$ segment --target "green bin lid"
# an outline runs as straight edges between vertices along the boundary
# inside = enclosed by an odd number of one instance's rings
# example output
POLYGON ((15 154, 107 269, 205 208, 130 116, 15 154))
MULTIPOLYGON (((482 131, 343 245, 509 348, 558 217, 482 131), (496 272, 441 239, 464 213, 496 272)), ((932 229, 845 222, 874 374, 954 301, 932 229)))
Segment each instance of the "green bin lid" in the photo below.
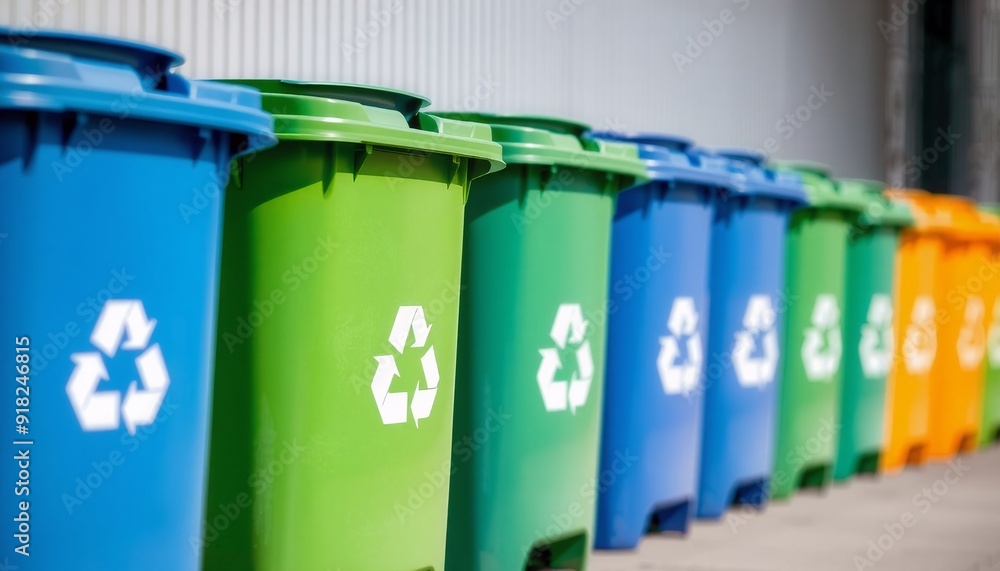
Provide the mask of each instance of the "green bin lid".
POLYGON ((854 212, 862 212, 869 203, 865 198, 854 193, 841 193, 836 184, 830 176, 830 168, 822 163, 806 161, 777 161, 769 165, 775 170, 781 172, 793 172, 799 174, 808 198, 808 207, 821 209, 844 210, 854 212))
POLYGON ((900 202, 890 200, 884 193, 885 187, 884 183, 878 181, 862 179, 840 179, 836 181, 838 190, 841 194, 856 196, 867 203, 860 216, 862 222, 871 226, 884 226, 907 227, 912 226, 915 220, 908 207, 900 202))
POLYGON ((588 125, 573 121, 541 116, 521 116, 458 112, 431 112, 440 116, 489 124, 492 128, 493 139, 503 147, 503 158, 508 163, 575 167, 585 169, 630 176, 643 180, 647 179, 646 166, 639 158, 638 148, 635 144, 591 138, 585 135, 591 129, 588 125))
POLYGON ((275 116, 275 133, 279 140, 307 140, 341 142, 393 147, 432 153, 467 157, 474 160, 469 169, 473 178, 504 168, 501 146, 494 142, 489 125, 434 116, 419 111, 430 102, 423 97, 402 91, 354 84, 312 82, 278 79, 229 79, 221 81, 257 88, 263 94, 263 108, 275 116))
POLYGON ((977 205, 978 209, 988 214, 996 216, 1000 216, 1000 203, 981 203, 977 205))

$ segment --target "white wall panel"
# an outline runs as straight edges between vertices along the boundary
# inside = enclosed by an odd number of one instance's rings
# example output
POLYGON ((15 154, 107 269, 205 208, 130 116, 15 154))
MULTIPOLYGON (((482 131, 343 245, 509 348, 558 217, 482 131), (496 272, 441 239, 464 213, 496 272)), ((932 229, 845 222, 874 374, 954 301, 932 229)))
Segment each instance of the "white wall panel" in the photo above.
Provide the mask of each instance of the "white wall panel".
POLYGON ((165 45, 188 58, 183 71, 193 77, 279 77, 374 84, 410 90, 429 97, 436 108, 551 114, 581 119, 598 127, 678 132, 705 144, 760 148, 769 137, 779 139, 778 157, 826 161, 842 176, 882 176, 883 81, 886 46, 876 27, 885 4, 863 0, 385 0, 0 0, 0 24, 14 25, 35 22, 54 27, 118 35, 165 45), (812 88, 824 85, 835 94, 786 140, 777 122, 806 103, 812 88), (683 53, 690 38, 706 37, 706 21, 718 20, 725 9, 734 16, 688 66, 679 71, 672 54, 683 53))

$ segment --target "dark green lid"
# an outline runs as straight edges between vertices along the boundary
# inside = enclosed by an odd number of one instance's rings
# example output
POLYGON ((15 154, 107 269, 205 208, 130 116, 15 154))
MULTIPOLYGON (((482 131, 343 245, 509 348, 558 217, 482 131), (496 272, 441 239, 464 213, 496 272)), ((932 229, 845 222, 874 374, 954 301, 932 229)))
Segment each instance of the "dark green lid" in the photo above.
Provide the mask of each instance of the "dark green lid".
POLYGON ((884 226, 907 227, 912 226, 915 220, 908 207, 903 203, 889 200, 884 193, 885 187, 884 183, 878 181, 862 179, 840 179, 835 182, 839 192, 844 195, 854 195, 867 203, 860 216, 862 224, 873 226, 884 226))
POLYGON ((646 167, 639 158, 638 147, 631 143, 601 140, 585 136, 590 126, 577 122, 555 118, 535 116, 506 116, 483 113, 434 112, 434 114, 455 119, 485 123, 492 127, 493 140, 502 145, 504 161, 514 164, 529 164, 573 167, 631 176, 641 180, 646 178, 646 167))
POLYGON ((307 82, 278 79, 232 79, 225 82, 254 87, 262 92, 264 109, 273 114, 275 119, 275 132, 279 140, 301 140, 336 141, 394 147, 441 154, 448 154, 475 159, 469 168, 473 178, 504 168, 502 149, 493 139, 489 125, 438 117, 419 111, 429 102, 425 98, 402 91, 350 84, 307 82))
POLYGON ((862 212, 869 203, 865 198, 854 193, 841 193, 831 177, 829 167, 821 163, 806 161, 777 161, 769 165, 775 170, 781 172, 793 172, 799 174, 808 198, 808 206, 812 208, 840 210, 855 212, 862 212))

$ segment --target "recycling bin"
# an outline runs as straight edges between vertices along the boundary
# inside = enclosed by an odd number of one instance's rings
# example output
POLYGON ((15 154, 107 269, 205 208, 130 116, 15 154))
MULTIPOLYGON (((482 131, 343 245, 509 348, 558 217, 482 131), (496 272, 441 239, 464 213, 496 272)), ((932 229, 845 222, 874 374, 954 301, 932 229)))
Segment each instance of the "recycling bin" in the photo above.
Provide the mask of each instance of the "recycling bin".
POLYGON ((992 252, 1000 236, 997 226, 983 219, 971 200, 961 196, 936 194, 931 199, 949 222, 945 228, 940 280, 936 293, 936 305, 939 309, 939 351, 931 372, 929 422, 929 460, 946 461, 958 453, 971 451, 978 446, 980 425, 982 418, 982 389, 987 330, 987 302, 1000 269, 991 263, 992 252))
POLYGON ((885 440, 886 380, 893 363, 895 354, 894 338, 895 260, 901 231, 914 222, 906 205, 891 201, 883 195, 884 185, 880 182, 864 180, 839 180, 837 184, 841 193, 855 195, 865 201, 866 205, 848 237, 844 318, 844 349, 842 391, 839 414, 839 435, 834 474, 835 480, 844 480, 856 474, 877 472, 885 440))
POLYGON ((639 462, 637 450, 620 450, 614 470, 598 473, 599 430, 602 410, 608 300, 608 280, 611 228, 616 194, 647 173, 634 144, 586 138, 587 126, 557 119, 466 114, 458 116, 489 123, 509 165, 505 171, 484 178, 469 202, 465 232, 458 369, 461 381, 456 390, 451 497, 449 506, 447 568, 469 571, 508 571, 556 568, 583 571, 592 542, 596 497, 639 462))
POLYGON ((948 223, 946 217, 934 203, 931 193, 914 189, 890 189, 885 192, 890 199, 906 206, 914 217, 914 226, 903 230, 895 261, 895 270, 898 289, 894 307, 895 325, 895 361, 887 378, 886 401, 885 443, 880 463, 880 470, 887 473, 897 472, 907 465, 919 466, 927 461, 929 450, 929 424, 931 371, 938 352, 939 308, 936 304, 935 292, 942 277, 943 236, 948 223))
MULTIPOLYGON (((989 281, 986 291, 989 298, 986 303, 987 320, 988 319, 986 360, 983 387, 983 415, 980 436, 980 444, 985 447, 1000 441, 1000 278, 989 281)), ((995 224, 1000 213, 1000 206, 992 204, 979 206, 989 223, 995 224)), ((988 258, 991 267, 1000 268, 1000 245, 994 245, 988 258)))
POLYGON ((717 519, 733 504, 761 507, 767 500, 772 469, 775 437, 776 389, 781 384, 780 370, 783 324, 780 319, 790 302, 784 291, 785 234, 791 213, 805 203, 805 195, 798 174, 780 173, 764 167, 764 157, 745 151, 725 150, 716 153, 731 159, 735 172, 729 192, 717 207, 712 224, 709 291, 711 300, 704 396, 704 420, 696 514, 698 518, 717 519))
POLYGON ((787 332, 778 401, 777 434, 771 498, 784 498, 800 487, 825 487, 831 479, 839 434, 839 405, 842 381, 842 317, 845 289, 845 269, 849 233, 866 202, 856 195, 839 192, 825 166, 813 163, 778 163, 777 168, 799 172, 809 199, 809 206, 794 213, 788 227, 785 290, 789 303, 783 318, 787 332))
POLYGON ((248 89, 188 80, 172 71, 183 59, 168 51, 138 43, 86 35, 0 28, 0 190, 4 204, 0 211, 0 327, 17 377, 9 378, 10 403, 3 410, 8 482, 3 508, 5 565, 27 569, 193 571, 199 568, 199 553, 189 548, 189 538, 200 535, 218 278, 221 195, 233 156, 273 145, 272 118, 260 109, 260 95, 248 89))
POLYGON ((645 531, 686 531, 694 507, 703 405, 702 388, 709 313, 708 269, 710 234, 715 205, 730 176, 726 160, 690 153, 691 143, 685 139, 660 135, 629 136, 612 133, 596 133, 600 139, 636 142, 651 181, 618 193, 612 229, 612 251, 610 263, 607 360, 599 473, 614 473, 624 449, 635 455, 634 465, 599 490, 594 546, 599 549, 635 548, 645 531))
POLYGON ((278 146, 240 163, 226 202, 206 530, 202 538, 205 570, 328 571, 443 570, 448 499, 463 222, 471 180, 502 167, 500 146, 491 140, 489 127, 443 119, 419 112, 428 101, 415 95, 372 87, 277 80, 233 80, 262 90, 265 108, 275 115, 278 146))

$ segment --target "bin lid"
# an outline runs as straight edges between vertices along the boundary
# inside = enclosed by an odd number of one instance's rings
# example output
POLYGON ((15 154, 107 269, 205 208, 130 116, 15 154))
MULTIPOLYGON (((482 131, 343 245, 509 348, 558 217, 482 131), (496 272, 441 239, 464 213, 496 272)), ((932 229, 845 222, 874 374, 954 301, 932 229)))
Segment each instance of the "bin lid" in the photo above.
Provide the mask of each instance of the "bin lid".
POLYGON ((432 112, 439 116, 486 123, 492 127, 493 139, 503 147, 504 160, 510 163, 573 167, 629 176, 639 179, 646 179, 646 170, 638 155, 638 150, 634 144, 595 139, 586 134, 591 130, 588 125, 573 121, 549 117, 525 115, 502 115, 474 112, 432 112))
POLYGON ((632 134, 613 132, 595 132, 590 135, 603 140, 630 142, 638 146, 639 156, 645 164, 649 178, 658 181, 677 182, 705 186, 717 189, 732 189, 732 177, 734 173, 728 161, 720 157, 698 151, 691 140, 683 137, 669 134, 641 133, 632 134))
POLYGON ((906 205, 914 219, 912 229, 917 232, 934 234, 945 233, 951 223, 949 214, 940 208, 938 204, 933 201, 933 195, 925 190, 913 189, 892 188, 884 190, 884 195, 892 201, 906 205))
POLYGON ((743 161, 758 166, 764 166, 767 161, 766 155, 762 152, 754 150, 738 148, 716 148, 711 150, 714 154, 734 160, 743 161))
POLYGON ((1000 242, 1000 225, 995 223, 995 217, 984 214, 977 209, 976 204, 971 198, 959 195, 945 194, 930 194, 930 200, 934 201, 940 210, 946 213, 946 218, 949 222, 945 229, 945 235, 953 240, 964 241, 977 241, 1000 242))
POLYGON ((960 240, 1000 242, 1000 224, 996 224, 997 218, 980 211, 972 200, 966 197, 954 195, 938 194, 918 189, 889 189, 885 194, 894 200, 906 203, 914 215, 916 222, 914 228, 916 232, 940 235, 947 239, 960 240))
POLYGON ((831 178, 829 167, 821 163, 806 161, 777 161, 770 164, 778 172, 794 172, 800 176, 808 199, 808 206, 814 208, 855 212, 862 212, 867 205, 867 201, 862 197, 856 194, 839 192, 838 187, 831 178))
POLYGON ((838 179, 836 182, 839 192, 849 195, 856 195, 867 203, 860 216, 861 222, 868 226, 884 226, 907 227, 913 225, 915 221, 907 205, 897 201, 893 201, 884 195, 885 186, 882 182, 864 179, 838 179))
POLYGON ((700 151, 727 159, 735 172, 732 176, 732 192, 738 195, 755 195, 787 200, 796 206, 807 204, 808 200, 800 174, 793 172, 779 172, 767 167, 765 154, 752 150, 728 148, 700 151))
POLYGON ((261 95, 254 90, 204 81, 192 81, 170 70, 184 62, 178 54, 156 47, 121 39, 69 32, 23 30, 0 27, 0 108, 26 111, 91 113, 121 120, 132 119, 203 127, 248 136, 248 146, 241 151, 249 152, 275 145, 273 118, 261 109, 261 95))
POLYGON ((441 154, 449 154, 474 159, 469 171, 473 178, 504 168, 501 146, 493 141, 490 125, 451 119, 420 112, 429 102, 426 98, 399 90, 352 84, 300 81, 284 79, 225 79, 220 81, 253 87, 262 91, 265 109, 275 115, 275 132, 280 140, 303 140, 330 141, 377 145, 441 154))

